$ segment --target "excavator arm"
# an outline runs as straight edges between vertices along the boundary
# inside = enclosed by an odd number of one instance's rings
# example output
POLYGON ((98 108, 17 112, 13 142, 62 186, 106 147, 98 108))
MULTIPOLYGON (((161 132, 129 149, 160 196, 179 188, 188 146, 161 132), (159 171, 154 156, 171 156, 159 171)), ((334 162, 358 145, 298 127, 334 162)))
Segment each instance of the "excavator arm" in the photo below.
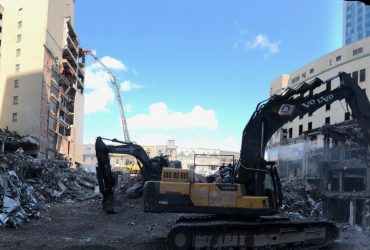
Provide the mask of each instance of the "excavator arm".
POLYGON ((89 54, 95 61, 101 65, 108 75, 113 87, 113 89, 115 92, 117 102, 120 113, 121 122, 123 130, 124 137, 126 142, 130 142, 130 138, 129 134, 126 120, 123 107, 122 99, 121 97, 119 85, 117 84, 117 80, 115 76, 111 70, 90 50, 86 49, 82 49, 81 48, 80 53, 84 55, 89 54))
POLYGON ((141 192, 145 181, 152 180, 159 180, 163 167, 168 167, 168 160, 166 156, 161 156, 150 158, 149 157, 144 149, 139 145, 129 142, 125 142, 114 139, 110 140, 102 137, 97 137, 95 145, 96 155, 98 164, 97 165, 96 172, 100 191, 103 195, 103 209, 108 213, 113 213, 113 189, 116 183, 116 181, 113 175, 110 160, 109 154, 122 154, 134 156, 139 161, 139 165, 141 169, 142 181, 137 183, 127 191, 133 197, 137 197, 141 192), (102 140, 108 140, 116 143, 120 143, 122 145, 106 145, 102 140))

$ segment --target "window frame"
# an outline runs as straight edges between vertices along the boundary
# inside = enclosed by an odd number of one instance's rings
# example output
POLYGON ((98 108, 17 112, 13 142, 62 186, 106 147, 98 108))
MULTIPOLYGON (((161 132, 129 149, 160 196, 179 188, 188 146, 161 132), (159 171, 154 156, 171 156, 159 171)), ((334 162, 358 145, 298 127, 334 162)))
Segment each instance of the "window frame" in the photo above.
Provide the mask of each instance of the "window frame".
POLYGON ((17 113, 15 112, 13 113, 12 114, 12 122, 17 122, 18 120, 17 113))
POLYGON ((366 68, 362 69, 359 71, 359 82, 362 83, 360 82, 365 82, 366 80, 366 68))
POLYGON ((19 104, 19 100, 18 96, 13 96, 13 105, 18 105, 19 104))
POLYGON ((19 88, 19 79, 15 79, 14 82, 13 88, 14 87, 15 88, 19 88))

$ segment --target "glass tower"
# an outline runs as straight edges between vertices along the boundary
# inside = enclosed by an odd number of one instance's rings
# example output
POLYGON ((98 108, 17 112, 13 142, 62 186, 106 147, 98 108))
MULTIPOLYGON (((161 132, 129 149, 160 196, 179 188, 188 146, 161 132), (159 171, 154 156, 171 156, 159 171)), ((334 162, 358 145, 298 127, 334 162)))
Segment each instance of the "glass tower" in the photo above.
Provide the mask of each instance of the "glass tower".
POLYGON ((344 24, 343 41, 344 45, 346 45, 356 41, 364 38, 370 36, 370 6, 367 6, 363 3, 356 1, 350 1, 344 3, 344 24))

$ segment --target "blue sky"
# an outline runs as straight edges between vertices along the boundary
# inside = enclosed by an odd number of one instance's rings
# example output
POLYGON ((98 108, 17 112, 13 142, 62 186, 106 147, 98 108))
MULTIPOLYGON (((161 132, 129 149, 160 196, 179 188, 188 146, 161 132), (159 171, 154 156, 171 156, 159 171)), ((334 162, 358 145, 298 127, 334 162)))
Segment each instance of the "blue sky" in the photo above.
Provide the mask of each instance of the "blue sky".
MULTIPOLYGON (((195 0, 172 1, 168 0, 140 0, 134 1, 118 0, 91 0, 87 1, 77 0, 75 11, 75 28, 79 35, 81 46, 96 51, 96 55, 108 65, 118 78, 131 139, 141 144, 165 144, 167 139, 175 139, 178 146, 206 147, 239 150, 243 128, 248 121, 257 103, 268 97, 270 81, 282 74, 291 72, 341 46, 342 42, 342 0, 308 0, 304 1, 282 0, 257 1, 195 0)), ((84 143, 93 142, 96 136, 123 138, 118 109, 106 73, 89 58, 85 86, 86 99, 85 108, 84 143)))

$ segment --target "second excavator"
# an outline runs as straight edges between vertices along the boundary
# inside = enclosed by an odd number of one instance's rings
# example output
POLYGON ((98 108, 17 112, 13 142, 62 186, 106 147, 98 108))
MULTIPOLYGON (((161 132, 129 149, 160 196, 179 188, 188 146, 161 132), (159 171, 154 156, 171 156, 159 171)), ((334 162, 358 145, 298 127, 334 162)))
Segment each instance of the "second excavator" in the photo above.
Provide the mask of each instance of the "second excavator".
MULTIPOLYGON (((96 153, 98 160, 97 172, 100 185, 104 198, 103 206, 108 213, 112 209, 108 207, 112 204, 114 179, 110 173, 109 153, 118 153, 134 155, 142 164, 142 170, 145 184, 143 192, 144 200, 144 212, 202 213, 206 215, 188 216, 181 216, 169 233, 167 239, 167 245, 169 249, 228 249, 232 248, 237 249, 313 249, 324 247, 335 240, 338 236, 338 230, 334 223, 319 221, 293 221, 277 216, 282 202, 282 191, 276 165, 263 159, 267 143, 273 134, 286 123, 294 118, 314 111, 325 105, 336 101, 345 100, 352 112, 353 118, 357 120, 369 144, 370 142, 370 104, 366 94, 353 80, 349 74, 341 72, 336 76, 325 81, 318 78, 309 83, 304 82, 295 89, 288 89, 282 94, 272 96, 267 100, 258 104, 256 109, 243 131, 240 159, 235 165, 226 169, 228 178, 207 178, 206 181, 196 178, 193 170, 183 169, 165 168, 168 164, 166 157, 157 157, 150 159, 142 147, 133 143, 122 143, 122 145, 106 146, 99 136, 96 143, 96 153), (338 81, 338 87, 334 89, 327 88, 323 91, 313 94, 314 90, 319 91, 321 86, 334 82, 338 81)), ((225 169, 221 170, 225 177, 225 169)))

